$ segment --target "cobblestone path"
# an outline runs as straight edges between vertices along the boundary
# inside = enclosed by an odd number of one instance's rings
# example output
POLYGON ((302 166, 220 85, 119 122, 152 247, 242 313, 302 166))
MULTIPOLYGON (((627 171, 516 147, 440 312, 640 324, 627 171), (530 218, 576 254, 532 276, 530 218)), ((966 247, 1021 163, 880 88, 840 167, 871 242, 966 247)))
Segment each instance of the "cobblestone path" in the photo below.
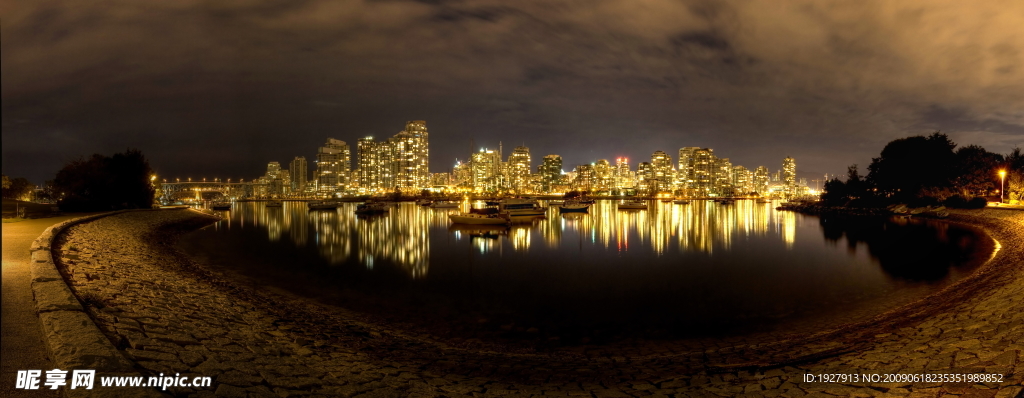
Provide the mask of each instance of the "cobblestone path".
POLYGON ((697 352, 660 351, 647 346, 640 356, 624 347, 544 354, 470 348, 434 341, 428 336, 403 334, 365 321, 360 315, 250 289, 197 266, 172 249, 172 237, 210 222, 191 211, 129 212, 72 227, 61 240, 57 256, 70 286, 111 341, 146 373, 215 377, 212 388, 170 388, 176 396, 278 397, 297 396, 422 397, 502 396, 677 397, 756 396, 910 396, 914 397, 961 396, 1013 397, 1020 394, 1024 363, 1024 212, 988 210, 957 213, 953 219, 984 226, 1003 246, 998 256, 965 287, 951 291, 924 310, 911 308, 871 323, 803 339, 714 347, 697 352), (1003 375, 1002 383, 853 383, 803 383, 804 374, 937 373, 994 373, 1003 375))

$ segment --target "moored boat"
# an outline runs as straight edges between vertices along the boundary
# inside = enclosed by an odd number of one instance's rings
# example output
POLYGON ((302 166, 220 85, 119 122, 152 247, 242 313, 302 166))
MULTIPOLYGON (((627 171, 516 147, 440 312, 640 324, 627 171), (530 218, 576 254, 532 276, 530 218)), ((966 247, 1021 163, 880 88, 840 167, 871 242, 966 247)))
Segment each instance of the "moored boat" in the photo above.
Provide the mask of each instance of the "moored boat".
POLYGON ((364 215, 369 214, 379 214, 389 212, 391 206, 389 204, 382 202, 368 202, 357 206, 355 213, 364 215))
POLYGON ((214 210, 230 210, 231 208, 231 203, 229 202, 215 202, 211 204, 211 209, 214 210))
POLYGON ((675 200, 672 202, 673 204, 682 205, 689 204, 690 202, 689 200, 681 199, 677 200, 675 200))
POLYGON ((456 202, 446 201, 435 201, 429 205, 429 207, 434 208, 458 208, 460 204, 460 203, 456 202))
POLYGON ((271 208, 278 208, 283 207, 283 202, 279 200, 271 200, 266 203, 266 207, 271 208))
POLYGON ((449 219, 454 223, 459 224, 475 224, 498 225, 508 224, 509 220, 496 214, 487 215, 471 213, 465 213, 463 214, 453 214, 449 215, 449 219))
POLYGON ((648 208, 646 202, 641 200, 630 200, 617 204, 617 209, 622 210, 634 210, 632 209, 641 210, 645 210, 648 208))
POLYGON ((506 215, 510 217, 521 217, 542 216, 546 214, 546 209, 541 207, 536 201, 524 199, 507 199, 500 202, 498 209, 499 214, 506 215))
POLYGON ((588 212, 590 205, 576 201, 567 201, 563 204, 558 206, 560 213, 575 212, 588 212))
POLYGON ((333 201, 316 201, 312 202, 308 202, 307 206, 309 210, 332 210, 337 208, 339 204, 333 201))

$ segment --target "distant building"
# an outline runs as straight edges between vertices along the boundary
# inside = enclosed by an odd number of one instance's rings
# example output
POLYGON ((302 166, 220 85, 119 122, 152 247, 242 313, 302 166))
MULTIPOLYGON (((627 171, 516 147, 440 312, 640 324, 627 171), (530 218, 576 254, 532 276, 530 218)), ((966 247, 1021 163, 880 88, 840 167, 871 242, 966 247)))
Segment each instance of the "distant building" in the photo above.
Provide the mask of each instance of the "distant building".
POLYGON ((753 186, 752 176, 749 170, 743 166, 737 165, 733 166, 732 175, 732 183, 736 194, 745 195, 754 191, 753 186))
POLYGON ((508 168, 507 167, 508 180, 510 187, 515 193, 522 193, 530 190, 529 178, 532 166, 529 148, 522 146, 517 146, 510 155, 507 162, 508 168))
POLYGON ((670 190, 673 181, 672 177, 673 173, 671 157, 664 152, 659 150, 654 152, 651 157, 651 182, 649 188, 654 192, 666 191, 670 190))
POLYGON ((766 166, 760 166, 755 169, 753 176, 753 188, 755 192, 762 196, 769 196, 769 172, 766 166))
POLYGON ((690 179, 692 182, 691 187, 696 196, 708 196, 715 191, 714 187, 716 174, 715 168, 716 164, 716 158, 711 148, 703 148, 694 150, 689 163, 692 170, 692 175, 690 179))
POLYGON ((348 187, 351 165, 351 153, 349 145, 344 141, 339 140, 332 138, 328 138, 325 144, 318 149, 316 164, 316 177, 317 191, 322 194, 334 194, 348 187))
POLYGON ((549 154, 544 157, 541 164, 538 167, 538 174, 540 174, 540 185, 542 192, 547 193, 555 191, 554 186, 559 184, 559 179, 561 176, 563 164, 562 159, 559 155, 553 154, 549 154))
POLYGON ((782 167, 782 174, 781 178, 784 188, 785 195, 788 197, 792 197, 798 194, 796 176, 796 166, 795 161, 792 157, 787 157, 783 160, 782 167))
POLYGON ((575 178, 573 184, 573 188, 580 191, 588 192, 595 188, 595 179, 594 166, 588 164, 586 165, 578 165, 575 169, 575 178))
POLYGON ((607 159, 600 159, 593 165, 595 176, 595 189, 600 190, 607 190, 614 187, 614 176, 613 169, 610 163, 607 159))
POLYGON ((292 193, 303 193, 306 189, 308 170, 308 166, 305 158, 301 156, 296 156, 291 162, 289 167, 291 184, 290 188, 292 193))
POLYGON ((501 184, 500 172, 501 170, 501 161, 499 152, 490 149, 482 148, 480 152, 474 153, 471 157, 470 167, 471 169, 471 183, 472 189, 476 192, 496 192, 500 190, 501 184))
POLYGON ((429 157, 429 143, 426 122, 422 120, 408 121, 405 128, 389 140, 392 158, 390 164, 393 177, 393 186, 401 190, 410 192, 425 188, 430 186, 429 157))

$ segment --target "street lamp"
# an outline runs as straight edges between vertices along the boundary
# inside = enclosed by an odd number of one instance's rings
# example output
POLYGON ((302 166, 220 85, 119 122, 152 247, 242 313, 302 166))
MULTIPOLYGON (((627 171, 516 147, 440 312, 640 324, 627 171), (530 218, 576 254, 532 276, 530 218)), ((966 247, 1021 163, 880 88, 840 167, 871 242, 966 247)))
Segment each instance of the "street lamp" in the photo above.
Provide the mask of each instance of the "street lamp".
POLYGON ((1005 177, 1006 173, 1005 169, 1003 170, 999 170, 998 174, 1000 175, 1001 180, 1000 199, 1000 203, 1004 203, 1005 181, 1005 177))

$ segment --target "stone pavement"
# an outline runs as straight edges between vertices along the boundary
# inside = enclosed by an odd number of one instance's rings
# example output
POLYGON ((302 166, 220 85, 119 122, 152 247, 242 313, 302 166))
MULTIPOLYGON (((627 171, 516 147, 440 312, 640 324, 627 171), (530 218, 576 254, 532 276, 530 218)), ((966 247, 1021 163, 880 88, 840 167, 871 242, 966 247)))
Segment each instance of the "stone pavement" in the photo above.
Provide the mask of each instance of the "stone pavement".
POLYGON ((36 369, 40 370, 52 368, 41 334, 32 294, 30 268, 30 244, 46 229, 52 225, 83 215, 77 214, 57 217, 32 219, 16 222, 2 224, 2 315, 0 319, 2 334, 0 341, 0 364, 0 397, 43 396, 56 396, 55 392, 26 391, 14 389, 16 372, 20 370, 36 369))
POLYGON ((640 356, 623 347, 572 352, 530 353, 454 344, 369 323, 358 314, 252 289, 196 265, 170 247, 175 235, 209 222, 189 211, 138 212, 119 214, 69 228, 58 251, 69 283, 101 329, 126 356, 147 372, 215 377, 211 388, 172 388, 173 395, 258 397, 291 396, 429 397, 492 396, 676 396, 685 397, 708 396, 907 396, 916 397, 961 396, 1019 396, 1024 372, 1024 255, 1024 211, 977 210, 957 212, 951 220, 983 226, 1002 246, 996 256, 975 275, 920 303, 880 316, 868 322, 809 337, 708 348, 700 352, 660 352, 647 346, 640 356), (896 382, 804 382, 804 374, 910 374, 935 373, 989 373, 1002 375, 1002 382, 954 383, 896 382))

